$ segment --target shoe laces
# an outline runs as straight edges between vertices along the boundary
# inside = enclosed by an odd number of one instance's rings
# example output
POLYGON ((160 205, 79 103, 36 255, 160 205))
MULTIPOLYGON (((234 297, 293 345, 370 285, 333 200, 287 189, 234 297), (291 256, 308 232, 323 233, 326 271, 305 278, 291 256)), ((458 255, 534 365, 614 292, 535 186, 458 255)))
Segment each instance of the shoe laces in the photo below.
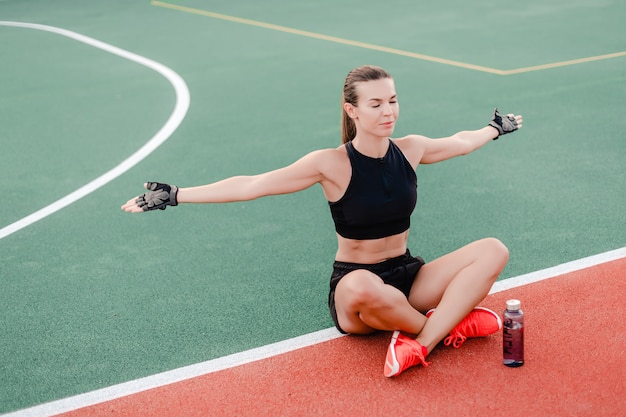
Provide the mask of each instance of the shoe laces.
POLYGON ((431 363, 426 361, 422 351, 422 346, 417 341, 406 338, 399 338, 396 347, 396 354, 402 357, 397 359, 402 362, 401 367, 405 369, 420 364, 426 367, 431 363))
POLYGON ((478 334, 479 326, 479 322, 475 320, 468 320, 469 315, 450 332, 449 336, 444 339, 444 345, 449 346, 451 345, 455 348, 460 348, 463 343, 468 339, 467 335, 474 335, 478 334))
POLYGON ((467 339, 467 334, 476 334, 478 329, 478 325, 476 321, 472 320, 467 320, 467 316, 463 321, 456 326, 444 340, 444 345, 449 346, 451 345, 455 348, 459 348, 467 339))
POLYGON ((485 336, 494 332, 500 328, 500 320, 489 310, 480 307, 476 308, 457 325, 444 340, 444 345, 448 346, 452 345, 454 348, 458 348, 466 341, 468 337, 478 337, 485 336), (495 323, 491 323, 494 319, 498 321, 495 323))
POLYGON ((445 346, 449 346, 451 345, 455 348, 460 348, 460 347, 467 339, 467 337, 457 331, 458 332, 450 333, 450 335, 444 339, 444 344, 445 346))

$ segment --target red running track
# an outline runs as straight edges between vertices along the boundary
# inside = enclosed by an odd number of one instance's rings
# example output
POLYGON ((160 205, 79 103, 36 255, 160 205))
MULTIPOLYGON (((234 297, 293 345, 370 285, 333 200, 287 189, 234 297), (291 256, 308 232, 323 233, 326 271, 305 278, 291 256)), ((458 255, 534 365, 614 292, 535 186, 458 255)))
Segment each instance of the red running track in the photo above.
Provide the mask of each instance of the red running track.
POLYGON ((508 298, 520 298, 526 317, 526 363, 521 368, 507 368, 501 364, 502 352, 501 332, 486 338, 468 340, 459 350, 441 346, 428 355, 432 365, 427 368, 415 367, 392 379, 385 378, 381 373, 390 332, 364 337, 344 337, 263 360, 213 373, 62 414, 66 417, 121 416, 382 416, 626 416, 626 340, 624 307, 626 258, 487 296, 482 305, 501 312, 508 298))

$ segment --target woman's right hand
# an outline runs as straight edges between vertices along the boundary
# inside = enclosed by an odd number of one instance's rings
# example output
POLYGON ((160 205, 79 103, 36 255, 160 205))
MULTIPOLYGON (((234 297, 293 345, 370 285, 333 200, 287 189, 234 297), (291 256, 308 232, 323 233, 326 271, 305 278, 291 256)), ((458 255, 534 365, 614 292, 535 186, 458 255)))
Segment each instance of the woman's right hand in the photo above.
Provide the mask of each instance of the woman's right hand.
POLYGON ((158 209, 163 210, 169 205, 174 207, 178 204, 177 200, 178 186, 155 182, 148 182, 143 185, 149 191, 130 200, 123 205, 121 209, 127 212, 135 213, 154 210, 158 209))

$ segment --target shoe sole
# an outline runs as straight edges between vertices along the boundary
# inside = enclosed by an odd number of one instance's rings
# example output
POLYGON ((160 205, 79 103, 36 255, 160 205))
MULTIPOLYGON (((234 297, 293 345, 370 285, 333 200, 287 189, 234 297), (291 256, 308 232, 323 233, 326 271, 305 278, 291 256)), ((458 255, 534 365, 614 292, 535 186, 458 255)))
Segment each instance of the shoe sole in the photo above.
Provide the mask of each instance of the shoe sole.
POLYGON ((389 347, 388 351, 391 351, 392 361, 393 362, 389 362, 388 354, 385 360, 385 369, 384 376, 389 378, 394 376, 398 374, 400 367, 395 354, 395 346, 398 337, 400 333, 399 331, 394 331, 389 347))
POLYGON ((485 311, 491 314, 495 317, 496 317, 498 324, 498 330, 501 330, 502 328, 502 321, 499 315, 493 311, 487 308, 483 307, 476 307, 473 309, 481 310, 485 311))

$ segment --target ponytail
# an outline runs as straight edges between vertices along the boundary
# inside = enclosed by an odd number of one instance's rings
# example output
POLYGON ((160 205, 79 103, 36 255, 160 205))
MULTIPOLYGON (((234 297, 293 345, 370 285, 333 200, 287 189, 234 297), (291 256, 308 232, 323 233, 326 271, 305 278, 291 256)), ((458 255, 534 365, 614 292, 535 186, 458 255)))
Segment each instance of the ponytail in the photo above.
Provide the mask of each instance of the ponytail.
POLYGON ((356 126, 354 120, 349 116, 345 110, 343 105, 346 103, 345 98, 342 93, 341 108, 342 108, 341 121, 341 134, 342 144, 345 144, 353 139, 356 135, 356 126))

